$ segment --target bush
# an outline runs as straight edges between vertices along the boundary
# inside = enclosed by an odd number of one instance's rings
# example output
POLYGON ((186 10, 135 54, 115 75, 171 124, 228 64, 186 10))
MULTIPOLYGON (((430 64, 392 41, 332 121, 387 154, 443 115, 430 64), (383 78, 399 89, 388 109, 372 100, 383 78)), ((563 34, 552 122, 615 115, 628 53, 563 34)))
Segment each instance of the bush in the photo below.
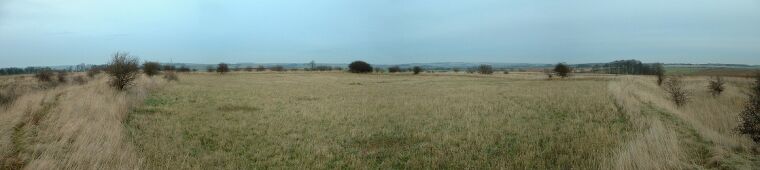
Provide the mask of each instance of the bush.
POLYGON ((221 74, 224 74, 230 71, 228 64, 224 63, 220 63, 220 65, 219 63, 216 69, 216 73, 217 72, 221 74))
POLYGON ((169 81, 178 81, 178 75, 173 71, 167 71, 166 73, 165 71, 163 78, 169 81))
POLYGON ((457 73, 461 70, 458 68, 453 68, 452 70, 456 73, 457 73))
POLYGON ((709 82, 708 88, 713 96, 719 96, 725 89, 725 85, 724 87, 725 82, 723 78, 719 76, 715 76, 717 77, 713 77, 709 82))
POLYGON ((755 80, 749 96, 749 101, 745 104, 745 108, 740 114, 740 124, 736 130, 741 134, 748 135, 755 143, 760 143, 760 72, 754 78, 755 80))
POLYGON ((76 83, 81 85, 86 83, 87 81, 83 76, 79 75, 80 76, 77 76, 73 78, 74 82, 76 82, 76 83))
POLYGON ((46 68, 39 71, 35 74, 35 79, 36 77, 38 81, 43 82, 48 82, 52 81, 53 74, 54 74, 52 70, 50 68, 46 68))
POLYGON ((663 65, 659 63, 658 63, 653 66, 653 71, 657 78, 657 83, 660 87, 662 85, 665 79, 665 70, 663 65))
POLYGON ((138 61, 137 57, 130 56, 126 53, 118 52, 113 55, 112 61, 107 65, 106 71, 111 78, 110 83, 111 86, 119 90, 125 90, 129 86, 133 84, 133 82, 137 77, 139 72, 138 61))
POLYGON ((91 78, 95 77, 95 76, 101 72, 101 69, 98 67, 93 67, 87 70, 87 76, 91 78))
POLYGON ((685 85, 681 77, 675 77, 671 77, 665 82, 664 83, 665 87, 664 85, 665 90, 672 101, 679 107, 685 105, 686 103, 689 99, 690 92, 685 88, 685 85))
POLYGON ((255 69, 251 66, 247 66, 247 68, 246 66, 244 70, 248 72, 251 72, 255 69))
POLYGON ((503 73, 505 74, 509 74, 510 72, 506 70, 504 70, 503 73))
POLYGON ((556 65, 553 71, 559 76, 563 78, 567 77, 568 75, 572 70, 573 69, 569 66, 563 63, 560 63, 556 65))
POLYGON ((279 65, 275 65, 275 66, 270 67, 270 71, 276 71, 281 72, 286 71, 284 67, 279 65))
POLYGON ((58 82, 62 83, 66 83, 67 81, 66 76, 67 78, 68 73, 67 75, 67 72, 63 71, 58 71, 57 76, 57 78, 58 82))
POLYGON ((143 63, 143 71, 147 76, 151 77, 155 75, 159 74, 160 69, 161 65, 157 62, 147 62, 143 63))
POLYGON ((413 74, 416 74, 414 75, 418 74, 424 70, 419 66, 414 66, 412 69, 413 74))
POLYGON ((478 73, 483 74, 492 74, 494 72, 492 66, 490 65, 483 64, 478 67, 478 73))
POLYGON ((401 68, 398 66, 393 66, 388 68, 388 72, 392 73, 401 72, 401 68))
POLYGON ((355 61, 349 64, 349 71, 353 73, 367 73, 372 72, 373 69, 371 65, 363 61, 355 61))

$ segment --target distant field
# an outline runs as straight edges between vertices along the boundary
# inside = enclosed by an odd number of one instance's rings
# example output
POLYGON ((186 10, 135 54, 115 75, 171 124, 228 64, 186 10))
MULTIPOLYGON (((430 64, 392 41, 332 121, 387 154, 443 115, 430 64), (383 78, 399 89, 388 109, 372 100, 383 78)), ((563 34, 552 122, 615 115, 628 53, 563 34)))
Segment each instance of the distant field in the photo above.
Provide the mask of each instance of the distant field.
POLYGON ((178 82, 168 82, 159 76, 150 78, 143 75, 127 92, 116 91, 106 85, 107 77, 102 75, 87 79, 87 84, 61 83, 54 86, 38 82, 31 76, 0 77, 0 95, 14 94, 15 101, 0 105, 0 169, 237 169, 757 169, 760 165, 754 144, 745 137, 737 135, 731 130, 737 126, 737 115, 743 107, 750 81, 744 78, 727 78, 727 90, 721 97, 713 97, 706 90, 706 77, 694 76, 684 78, 692 95, 689 103, 683 107, 674 107, 652 76, 577 74, 565 79, 555 78, 549 81, 543 73, 524 72, 487 75, 461 73, 383 74, 354 74, 343 72, 234 72, 223 75, 212 73, 183 73, 178 82))

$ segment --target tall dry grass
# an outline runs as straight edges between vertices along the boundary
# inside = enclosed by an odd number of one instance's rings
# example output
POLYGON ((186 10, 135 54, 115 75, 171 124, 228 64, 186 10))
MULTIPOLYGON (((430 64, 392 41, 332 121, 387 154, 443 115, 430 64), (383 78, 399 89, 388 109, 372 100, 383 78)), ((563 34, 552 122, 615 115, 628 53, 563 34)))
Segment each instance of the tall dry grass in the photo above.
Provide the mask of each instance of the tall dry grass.
POLYGON ((138 169, 143 162, 141 157, 137 155, 125 133, 123 123, 126 119, 129 108, 140 103, 150 89, 156 88, 162 84, 163 80, 142 78, 138 81, 138 86, 127 92, 120 92, 108 87, 106 77, 101 77, 82 85, 72 84, 66 84, 44 89, 31 90, 21 95, 14 101, 0 110, 0 153, 3 169, 16 169, 20 168, 29 169, 138 169))
POLYGON ((628 115, 635 124, 637 137, 633 138, 628 144, 620 149, 612 167, 623 169, 684 169, 725 168, 752 169, 760 164, 751 151, 755 145, 745 137, 736 134, 733 130, 738 124, 738 116, 746 99, 745 89, 749 81, 741 78, 730 78, 726 91, 720 97, 713 97, 707 88, 708 82, 706 77, 689 77, 685 79, 686 89, 690 91, 692 95, 688 103, 681 107, 675 106, 664 90, 655 84, 655 78, 640 76, 625 76, 616 81, 610 81, 609 89, 622 111, 628 115))

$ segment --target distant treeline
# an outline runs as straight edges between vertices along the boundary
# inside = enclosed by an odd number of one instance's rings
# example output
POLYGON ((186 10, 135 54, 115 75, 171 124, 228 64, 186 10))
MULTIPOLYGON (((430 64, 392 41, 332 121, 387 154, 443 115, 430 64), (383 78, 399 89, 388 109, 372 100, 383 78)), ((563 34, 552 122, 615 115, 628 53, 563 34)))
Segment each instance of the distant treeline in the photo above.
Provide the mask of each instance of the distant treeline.
POLYGON ((591 66, 591 71, 595 73, 620 74, 645 75, 655 75, 660 72, 664 72, 664 68, 663 64, 659 63, 643 63, 637 60, 620 60, 612 62, 603 64, 598 64, 591 66))

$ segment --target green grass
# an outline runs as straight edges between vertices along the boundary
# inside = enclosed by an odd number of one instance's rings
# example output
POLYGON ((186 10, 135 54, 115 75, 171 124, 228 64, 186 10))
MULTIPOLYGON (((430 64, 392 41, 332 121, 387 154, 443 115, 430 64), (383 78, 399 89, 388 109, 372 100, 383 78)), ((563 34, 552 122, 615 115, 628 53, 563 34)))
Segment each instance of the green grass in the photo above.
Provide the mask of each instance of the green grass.
POLYGON ((474 169, 493 168, 520 169, 597 169, 613 154, 614 149, 625 143, 631 125, 623 115, 618 112, 607 90, 606 80, 596 79, 550 81, 514 78, 512 74, 485 77, 463 76, 362 75, 341 73, 234 73, 226 75, 206 74, 189 74, 181 76, 181 81, 170 85, 150 96, 141 107, 133 110, 127 124, 130 136, 146 160, 146 168, 170 168, 174 169, 195 168, 205 169, 226 168, 235 169, 266 168, 318 168, 322 169, 347 168, 413 169, 428 168, 474 169))

